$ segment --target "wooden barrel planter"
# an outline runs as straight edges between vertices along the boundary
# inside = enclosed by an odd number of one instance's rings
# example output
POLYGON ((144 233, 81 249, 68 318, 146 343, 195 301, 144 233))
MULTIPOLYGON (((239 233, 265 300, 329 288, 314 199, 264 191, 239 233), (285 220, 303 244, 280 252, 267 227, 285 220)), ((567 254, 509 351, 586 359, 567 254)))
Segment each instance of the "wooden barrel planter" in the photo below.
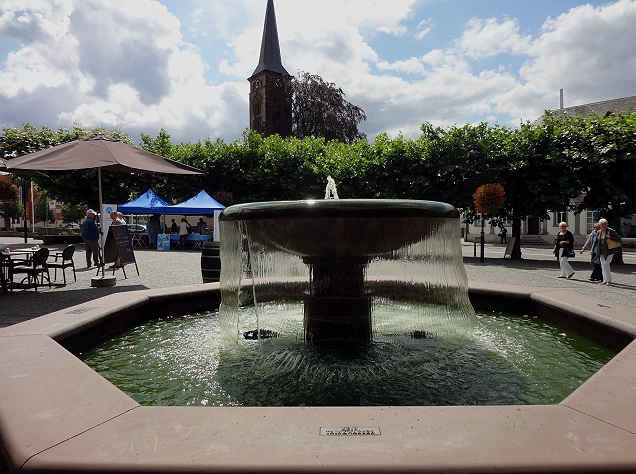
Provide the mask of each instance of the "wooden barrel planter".
POLYGON ((210 241, 212 242, 203 242, 201 258, 201 266, 202 278, 204 283, 215 282, 219 282, 220 280, 221 263, 220 256, 220 242, 210 241))

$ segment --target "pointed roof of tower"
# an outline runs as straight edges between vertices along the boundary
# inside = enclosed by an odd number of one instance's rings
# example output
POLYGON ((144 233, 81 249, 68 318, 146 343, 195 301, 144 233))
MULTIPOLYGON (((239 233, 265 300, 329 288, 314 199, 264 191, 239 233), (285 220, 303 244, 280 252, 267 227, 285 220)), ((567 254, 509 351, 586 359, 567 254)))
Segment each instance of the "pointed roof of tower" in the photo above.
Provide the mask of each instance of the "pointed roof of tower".
POLYGON ((261 49, 259 63, 252 76, 262 71, 266 70, 286 75, 289 75, 283 66, 281 58, 278 35, 273 0, 268 0, 263 33, 261 49))

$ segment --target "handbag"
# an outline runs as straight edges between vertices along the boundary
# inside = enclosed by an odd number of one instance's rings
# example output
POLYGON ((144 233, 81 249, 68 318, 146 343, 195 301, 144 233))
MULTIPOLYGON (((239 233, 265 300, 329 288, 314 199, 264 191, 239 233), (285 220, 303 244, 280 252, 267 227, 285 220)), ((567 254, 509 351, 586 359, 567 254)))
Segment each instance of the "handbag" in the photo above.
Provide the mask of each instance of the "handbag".
POLYGON ((567 253, 567 257, 570 258, 574 258, 576 255, 574 251, 568 251, 567 253))
POLYGON ((606 242, 608 249, 613 250, 611 249, 615 249, 621 247, 621 242, 616 240, 611 240, 607 239, 606 242))

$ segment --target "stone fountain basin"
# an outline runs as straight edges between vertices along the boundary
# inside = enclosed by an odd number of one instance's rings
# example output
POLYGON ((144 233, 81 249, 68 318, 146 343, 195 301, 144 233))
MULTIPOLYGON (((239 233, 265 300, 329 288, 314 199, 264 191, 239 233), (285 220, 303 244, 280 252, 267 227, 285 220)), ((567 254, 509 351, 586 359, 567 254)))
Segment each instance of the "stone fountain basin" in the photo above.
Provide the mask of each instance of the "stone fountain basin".
POLYGON ((630 472, 636 471, 636 343, 636 309, 561 290, 471 283, 469 293, 474 307, 536 315, 561 324, 622 351, 617 356, 560 404, 547 406, 427 407, 225 407, 142 407, 68 352, 97 340, 118 329, 149 317, 213 309, 220 303, 219 283, 114 294, 0 330, 0 446, 11 472, 193 472, 284 472, 422 473, 533 472, 630 472), (349 428, 378 435, 325 435, 325 428, 349 428))
POLYGON ((260 242, 282 251, 306 258, 323 254, 330 260, 353 259, 361 257, 372 257, 393 251, 422 240, 422 236, 430 235, 432 230, 441 224, 439 218, 459 219, 459 213, 454 206, 440 202, 411 200, 378 200, 353 199, 349 200, 317 200, 251 203, 232 206, 222 211, 220 221, 259 221, 256 225, 250 228, 250 232, 260 242))

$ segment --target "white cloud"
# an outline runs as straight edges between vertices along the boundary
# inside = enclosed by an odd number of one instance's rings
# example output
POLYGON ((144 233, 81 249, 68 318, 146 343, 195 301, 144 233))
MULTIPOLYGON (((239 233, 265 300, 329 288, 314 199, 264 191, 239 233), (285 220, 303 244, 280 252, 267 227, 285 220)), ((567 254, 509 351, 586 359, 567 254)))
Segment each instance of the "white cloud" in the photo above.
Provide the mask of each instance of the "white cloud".
POLYGON ((204 10, 200 8, 197 8, 192 12, 191 17, 193 23, 196 24, 200 23, 204 14, 204 10))
POLYGON ((403 61, 396 61, 392 63, 385 61, 381 61, 377 63, 377 67, 381 70, 386 71, 392 71, 403 72, 409 74, 419 74, 423 73, 425 69, 420 59, 415 58, 411 58, 403 61))
MULTIPOLYGON (((533 43, 531 51, 533 58, 527 61, 519 71, 529 88, 538 93, 549 91, 556 97, 561 86, 565 89, 566 106, 627 96, 636 94, 636 86, 634 80, 636 76, 636 27, 636 2, 629 0, 624 0, 598 8, 587 5, 581 6, 546 22, 539 38, 533 43)), ((558 107, 558 99, 555 99, 553 108, 558 107)))
POLYGON ((411 78, 397 76, 383 82, 371 76, 366 82, 367 94, 351 99, 362 102, 369 118, 368 133, 384 130, 418 133, 419 123, 425 120, 441 125, 487 120, 497 117, 509 117, 509 125, 518 125, 520 119, 535 120, 545 109, 558 108, 558 88, 565 87, 566 106, 592 102, 636 94, 633 78, 636 77, 636 28, 636 1, 622 0, 602 7, 581 6, 546 21, 536 37, 521 35, 518 20, 472 19, 461 37, 444 49, 432 50, 422 56, 389 63, 380 59, 377 65, 381 71, 421 75, 411 78), (523 63, 520 68, 512 69, 508 66, 510 56, 523 63), (473 61, 487 59, 492 69, 483 69, 473 61), (495 62, 502 54, 507 56, 499 63, 495 62))
POLYGON ((493 18, 485 20, 474 18, 468 22, 466 30, 457 42, 457 48, 472 58, 480 58, 498 55, 503 53, 516 54, 524 54, 528 51, 531 39, 530 36, 521 36, 519 33, 519 25, 517 19, 506 19, 500 23, 497 19, 493 18))
POLYGON ((432 30, 434 26, 432 21, 430 18, 428 19, 420 22, 417 27, 418 31, 414 36, 418 39, 421 39, 428 35, 432 30))
POLYGON ((196 49, 182 40, 179 21, 159 2, 148 0, 112 0, 106 3, 97 0, 65 1, 30 1, 27 9, 17 1, 7 4, 0 19, 0 33, 15 38, 22 46, 17 52, 9 54, 0 70, 0 122, 4 125, 17 126, 26 121, 54 126, 67 125, 78 122, 86 126, 105 125, 121 129, 137 137, 139 132, 155 133, 163 126, 177 139, 223 135, 237 137, 247 121, 247 84, 226 83, 216 86, 207 85, 202 77, 206 67, 196 49))

